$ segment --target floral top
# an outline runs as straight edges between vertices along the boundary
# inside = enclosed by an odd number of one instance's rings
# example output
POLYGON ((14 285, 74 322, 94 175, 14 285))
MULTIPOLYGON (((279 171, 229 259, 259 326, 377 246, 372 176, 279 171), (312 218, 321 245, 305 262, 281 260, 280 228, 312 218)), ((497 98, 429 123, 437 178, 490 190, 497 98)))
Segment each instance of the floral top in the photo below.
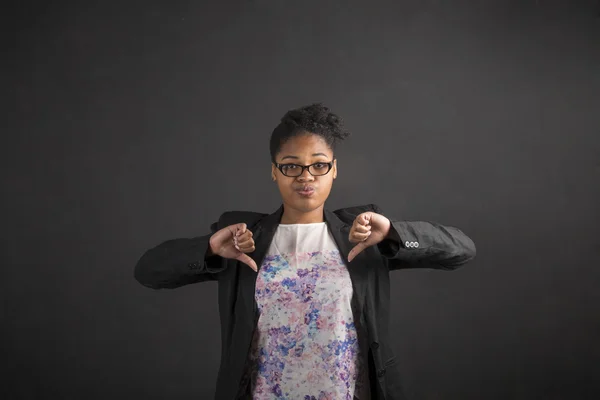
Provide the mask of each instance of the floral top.
POLYGON ((252 343, 243 383, 250 381, 250 390, 253 399, 298 399, 307 400, 344 399, 351 400, 355 397, 364 400, 369 399, 369 387, 365 361, 359 343, 361 329, 359 321, 354 321, 352 299, 353 289, 349 274, 325 222, 305 224, 279 224, 257 276, 255 296, 259 312, 259 317, 252 343))

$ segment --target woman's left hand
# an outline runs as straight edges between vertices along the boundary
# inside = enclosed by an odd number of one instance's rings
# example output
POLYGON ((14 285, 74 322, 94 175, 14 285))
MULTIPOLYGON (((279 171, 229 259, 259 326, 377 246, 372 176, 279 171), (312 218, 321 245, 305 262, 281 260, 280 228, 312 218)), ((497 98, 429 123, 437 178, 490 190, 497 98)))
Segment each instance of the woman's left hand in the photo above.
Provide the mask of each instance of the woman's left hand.
POLYGON ((352 261, 353 258, 366 248, 379 243, 388 236, 391 225, 390 219, 380 214, 373 212, 365 212, 358 215, 354 221, 351 229, 349 233, 349 239, 351 243, 359 243, 348 253, 348 262, 352 261))

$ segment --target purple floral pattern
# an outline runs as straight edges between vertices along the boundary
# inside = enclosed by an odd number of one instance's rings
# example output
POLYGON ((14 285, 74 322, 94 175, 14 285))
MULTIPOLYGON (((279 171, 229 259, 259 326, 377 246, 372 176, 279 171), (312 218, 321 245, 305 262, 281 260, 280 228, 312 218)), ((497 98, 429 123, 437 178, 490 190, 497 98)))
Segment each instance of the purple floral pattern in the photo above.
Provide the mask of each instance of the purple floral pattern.
POLYGON ((257 278, 255 295, 260 314, 251 349, 249 363, 251 369, 250 376, 253 399, 298 399, 307 400, 352 399, 355 391, 359 392, 364 381, 357 334, 351 306, 352 284, 347 270, 338 250, 266 255, 257 278))

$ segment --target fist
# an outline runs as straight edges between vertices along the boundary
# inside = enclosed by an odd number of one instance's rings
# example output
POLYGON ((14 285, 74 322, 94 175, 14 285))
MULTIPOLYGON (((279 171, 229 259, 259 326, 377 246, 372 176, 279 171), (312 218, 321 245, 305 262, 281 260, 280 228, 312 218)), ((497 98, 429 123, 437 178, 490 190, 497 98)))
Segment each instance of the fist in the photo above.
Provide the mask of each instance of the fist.
POLYGON ((247 227, 245 223, 241 223, 228 226, 214 233, 211 237, 209 242, 212 253, 228 259, 235 259, 242 262, 247 265, 255 271, 257 271, 257 266, 255 262, 247 253, 252 253, 255 249, 254 242, 252 233, 247 227))
POLYGON ((358 244, 349 252, 348 259, 349 262, 367 247, 375 245, 382 241, 389 233, 391 224, 390 220, 386 217, 380 214, 373 212, 365 212, 358 215, 355 219, 349 234, 349 242, 358 244))

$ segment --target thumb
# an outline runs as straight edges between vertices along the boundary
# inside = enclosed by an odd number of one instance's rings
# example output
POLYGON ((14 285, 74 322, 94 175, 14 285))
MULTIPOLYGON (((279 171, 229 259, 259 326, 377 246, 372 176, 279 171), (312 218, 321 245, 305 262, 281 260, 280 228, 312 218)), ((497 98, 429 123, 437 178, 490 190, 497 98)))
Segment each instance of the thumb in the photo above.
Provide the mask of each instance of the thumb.
POLYGON ((257 266, 254 260, 249 256, 246 254, 242 253, 235 258, 240 261, 249 266, 256 272, 257 272, 257 266))
POLYGON ((348 262, 351 262, 358 254, 364 250, 367 246, 365 242, 359 242, 357 245, 352 248, 348 255, 348 262))

